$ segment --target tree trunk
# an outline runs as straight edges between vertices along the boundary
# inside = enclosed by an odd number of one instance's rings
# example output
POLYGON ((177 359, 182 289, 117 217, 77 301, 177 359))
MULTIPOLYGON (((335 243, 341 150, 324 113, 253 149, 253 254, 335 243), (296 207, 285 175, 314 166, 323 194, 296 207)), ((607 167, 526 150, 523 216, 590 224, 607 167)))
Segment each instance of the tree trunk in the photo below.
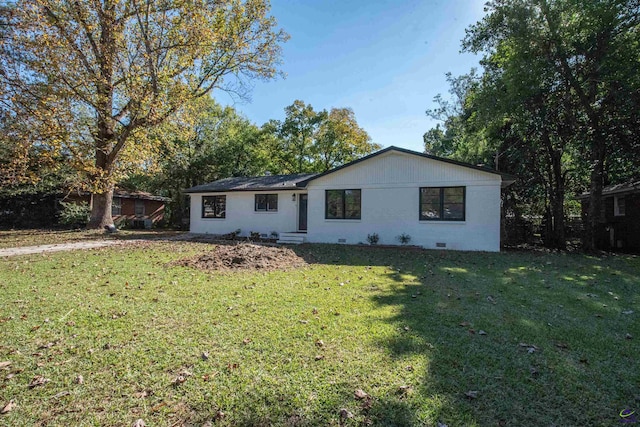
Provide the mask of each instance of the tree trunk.
POLYGON ((597 236, 600 226, 600 215, 602 203, 602 195, 604 176, 604 164, 605 150, 604 143, 598 141, 594 141, 591 155, 592 169, 590 177, 590 190, 589 205, 587 213, 587 219, 583 244, 585 251, 593 251, 597 249, 597 236))
POLYGON ((98 194, 93 194, 92 199, 93 200, 92 204, 90 220, 87 226, 88 229, 101 229, 107 226, 113 225, 113 220, 111 215, 112 207, 113 190, 112 188, 105 192, 98 194))

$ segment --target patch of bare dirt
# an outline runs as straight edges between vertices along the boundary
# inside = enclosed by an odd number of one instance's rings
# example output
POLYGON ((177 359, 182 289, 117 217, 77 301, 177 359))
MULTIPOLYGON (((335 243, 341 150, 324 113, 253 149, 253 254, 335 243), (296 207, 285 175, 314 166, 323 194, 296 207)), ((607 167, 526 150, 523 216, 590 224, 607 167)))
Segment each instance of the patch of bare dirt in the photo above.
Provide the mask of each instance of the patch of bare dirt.
POLYGON ((193 257, 180 260, 173 262, 172 265, 186 266, 204 270, 283 270, 300 267, 306 265, 306 261, 292 250, 284 247, 277 247, 245 243, 230 245, 215 245, 210 252, 193 257))

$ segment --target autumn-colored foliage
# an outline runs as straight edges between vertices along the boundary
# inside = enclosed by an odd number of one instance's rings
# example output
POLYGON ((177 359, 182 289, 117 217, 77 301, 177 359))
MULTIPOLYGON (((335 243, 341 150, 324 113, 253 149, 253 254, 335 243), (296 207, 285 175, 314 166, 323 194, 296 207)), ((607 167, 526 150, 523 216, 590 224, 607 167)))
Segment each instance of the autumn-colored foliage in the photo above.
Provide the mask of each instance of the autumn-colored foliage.
POLYGON ((0 59, 2 70, 0 83, 3 112, 22 126, 16 141, 29 145, 46 146, 69 157, 85 188, 94 194, 90 227, 98 227, 111 223, 111 201, 114 183, 129 165, 143 163, 158 145, 158 138, 150 138, 149 133, 194 99, 206 96, 215 88, 243 93, 247 79, 276 77, 280 54, 280 45, 287 37, 269 14, 269 2, 264 0, 225 0, 216 2, 203 0, 165 0, 79 2, 64 0, 21 0, 0 10, 3 23, 0 59))

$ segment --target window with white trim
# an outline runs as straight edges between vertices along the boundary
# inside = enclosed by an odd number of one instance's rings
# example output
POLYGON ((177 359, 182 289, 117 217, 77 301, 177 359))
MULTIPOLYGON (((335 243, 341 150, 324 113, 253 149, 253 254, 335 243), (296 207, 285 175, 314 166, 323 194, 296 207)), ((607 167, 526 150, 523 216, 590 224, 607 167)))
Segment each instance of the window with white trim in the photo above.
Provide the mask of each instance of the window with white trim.
POLYGON ((113 197, 112 202, 111 215, 113 216, 117 216, 121 215, 121 203, 122 199, 119 197, 113 197))
POLYGON ((625 216, 626 206, 625 197, 623 196, 614 196, 614 216, 625 216))

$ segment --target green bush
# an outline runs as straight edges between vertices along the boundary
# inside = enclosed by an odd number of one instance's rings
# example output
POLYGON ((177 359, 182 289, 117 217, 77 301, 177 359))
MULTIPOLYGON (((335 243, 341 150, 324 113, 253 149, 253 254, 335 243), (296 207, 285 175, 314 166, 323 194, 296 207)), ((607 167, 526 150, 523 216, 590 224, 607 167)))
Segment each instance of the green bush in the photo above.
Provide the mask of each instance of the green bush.
POLYGON ((63 208, 59 213, 59 222, 65 225, 79 227, 86 226, 89 220, 90 212, 90 208, 88 202, 60 202, 63 208))

